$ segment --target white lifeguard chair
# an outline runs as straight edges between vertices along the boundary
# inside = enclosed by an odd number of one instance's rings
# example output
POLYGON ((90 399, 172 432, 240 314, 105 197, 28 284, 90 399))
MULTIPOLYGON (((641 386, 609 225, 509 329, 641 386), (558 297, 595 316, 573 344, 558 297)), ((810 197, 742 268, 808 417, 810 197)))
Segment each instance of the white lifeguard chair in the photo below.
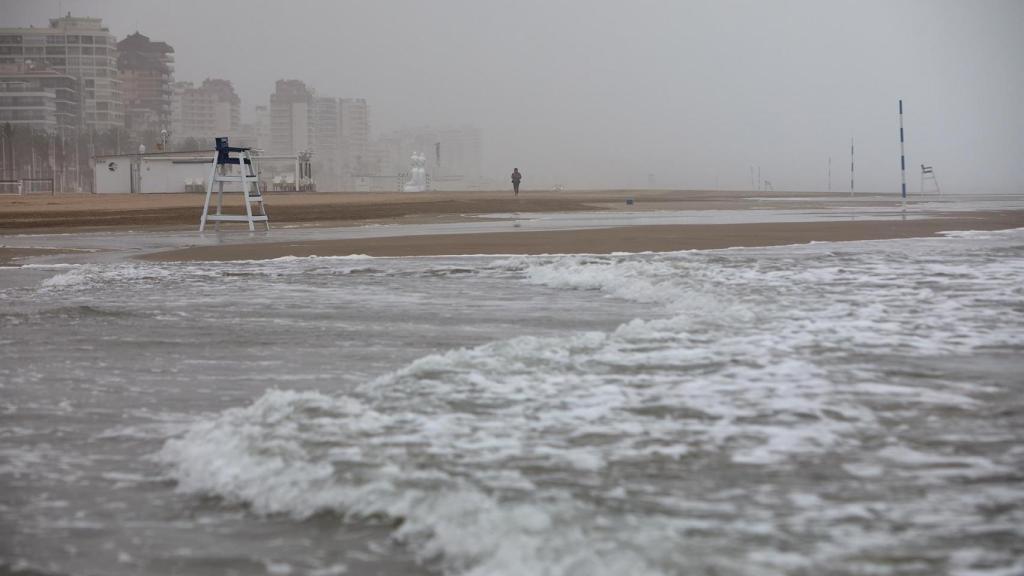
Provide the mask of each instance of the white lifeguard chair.
POLYGON ((255 222, 264 222, 269 231, 269 222, 259 184, 259 180, 249 148, 232 147, 228 146, 228 138, 219 136, 216 140, 216 148, 206 185, 206 195, 199 230, 204 231, 207 220, 217 223, 224 221, 235 222, 247 222, 250 231, 255 231, 255 222), (246 214, 222 214, 224 183, 240 183, 246 214), (214 183, 218 183, 216 214, 208 214, 214 183), (235 165, 239 166, 237 173, 231 167, 235 165), (232 153, 238 155, 233 157, 232 153))
POLYGON ((925 194, 925 185, 926 181, 931 183, 936 194, 941 195, 941 191, 936 178, 933 167, 922 164, 921 167, 921 193, 925 194))

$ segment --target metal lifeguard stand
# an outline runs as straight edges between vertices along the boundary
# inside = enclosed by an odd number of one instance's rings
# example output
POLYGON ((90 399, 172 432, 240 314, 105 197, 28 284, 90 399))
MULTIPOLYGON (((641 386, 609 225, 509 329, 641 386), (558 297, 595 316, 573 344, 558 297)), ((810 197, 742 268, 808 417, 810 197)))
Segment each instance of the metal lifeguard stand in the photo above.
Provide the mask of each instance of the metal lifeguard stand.
POLYGON ((228 137, 217 137, 216 142, 216 153, 213 159, 206 187, 206 195, 199 230, 203 232, 207 221, 219 222, 224 221, 247 222, 250 232, 255 230, 254 222, 264 222, 269 231, 269 222, 259 184, 258 175, 253 165, 252 156, 249 148, 228 146, 228 137), (240 184, 246 214, 226 215, 221 213, 225 182, 240 184), (214 183, 218 183, 216 214, 208 214, 214 183), (237 173, 231 168, 232 164, 239 167, 237 173))
POLYGON ((933 167, 922 164, 921 167, 921 194, 925 193, 925 185, 926 181, 930 181, 934 188, 934 192, 941 195, 941 191, 935 175, 933 167))

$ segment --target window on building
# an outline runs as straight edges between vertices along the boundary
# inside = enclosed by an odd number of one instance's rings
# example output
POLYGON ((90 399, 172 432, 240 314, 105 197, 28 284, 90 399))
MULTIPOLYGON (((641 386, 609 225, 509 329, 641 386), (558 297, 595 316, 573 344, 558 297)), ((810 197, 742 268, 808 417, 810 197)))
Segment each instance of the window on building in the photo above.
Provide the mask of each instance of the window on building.
POLYGON ((48 55, 62 55, 66 52, 64 46, 47 46, 45 52, 48 55))
POLYGON ((67 43, 70 44, 78 44, 81 38, 77 35, 70 35, 68 36, 67 37, 67 43))
POLYGON ((46 43, 53 45, 61 45, 65 44, 63 35, 48 35, 46 38, 46 43))
POLYGON ((81 40, 81 44, 93 44, 93 39, 91 36, 87 36, 83 35, 80 39, 81 40))
POLYGON ((0 35, 0 44, 22 44, 22 35, 0 35))

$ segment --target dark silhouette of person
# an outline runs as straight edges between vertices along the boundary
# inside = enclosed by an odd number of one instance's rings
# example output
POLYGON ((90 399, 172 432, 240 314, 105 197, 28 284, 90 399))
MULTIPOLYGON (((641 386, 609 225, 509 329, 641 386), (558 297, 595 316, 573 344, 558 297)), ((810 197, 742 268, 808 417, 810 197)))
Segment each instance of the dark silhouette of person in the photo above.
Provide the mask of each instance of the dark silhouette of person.
POLYGON ((520 183, 522 176, 518 169, 519 168, 514 168, 513 172, 511 175, 511 179, 514 189, 515 195, 518 196, 519 188, 520 183))

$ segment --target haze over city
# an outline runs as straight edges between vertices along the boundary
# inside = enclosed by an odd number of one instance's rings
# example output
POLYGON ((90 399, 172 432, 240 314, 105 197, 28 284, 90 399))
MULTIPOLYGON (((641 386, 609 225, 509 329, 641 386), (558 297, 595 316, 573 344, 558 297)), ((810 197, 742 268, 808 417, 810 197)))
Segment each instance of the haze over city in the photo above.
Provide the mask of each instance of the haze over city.
POLYGON ((5 0, 0 5, 3 26, 41 26, 61 14, 99 17, 119 40, 136 31, 175 48, 175 80, 229 79, 241 97, 243 122, 251 119, 254 106, 265 105, 277 79, 298 79, 325 95, 369 100, 374 135, 412 126, 476 126, 481 132, 483 174, 501 183, 514 165, 524 170, 526 186, 589 188, 648 187, 750 189, 752 166, 778 190, 826 190, 827 157, 832 157, 832 190, 848 190, 850 138, 856 141, 857 190, 899 192, 897 100, 904 99, 910 185, 915 189, 919 163, 933 165, 946 191, 1012 193, 1024 188, 1024 113, 1021 108, 1024 3, 1012 0, 959 1, 613 2, 484 2, 464 1, 264 2, 5 0))

